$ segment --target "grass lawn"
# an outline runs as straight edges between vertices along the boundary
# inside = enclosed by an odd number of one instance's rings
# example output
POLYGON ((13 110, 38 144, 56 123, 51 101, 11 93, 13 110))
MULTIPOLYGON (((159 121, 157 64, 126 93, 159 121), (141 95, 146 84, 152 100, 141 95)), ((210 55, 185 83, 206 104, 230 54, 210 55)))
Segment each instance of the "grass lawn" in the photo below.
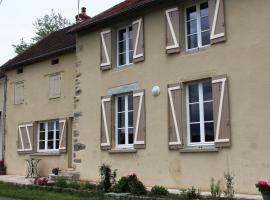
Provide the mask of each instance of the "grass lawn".
POLYGON ((10 184, 4 183, 0 183, 0 196, 3 197, 8 197, 25 200, 113 200, 116 198, 99 196, 91 197, 84 197, 76 195, 68 194, 63 192, 61 193, 54 192, 38 189, 28 189, 10 184))

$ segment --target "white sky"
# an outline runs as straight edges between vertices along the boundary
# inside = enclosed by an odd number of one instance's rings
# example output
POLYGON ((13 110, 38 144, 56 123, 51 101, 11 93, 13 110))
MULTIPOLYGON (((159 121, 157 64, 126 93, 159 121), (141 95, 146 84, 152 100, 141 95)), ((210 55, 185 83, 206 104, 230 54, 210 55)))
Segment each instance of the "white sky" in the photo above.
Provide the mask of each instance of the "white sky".
MULTIPOLYGON (((0 6, 0 65, 4 64, 7 61, 15 56, 14 50, 11 44, 15 44, 19 43, 20 38, 24 37, 28 42, 34 34, 34 29, 33 24, 38 17, 42 17, 46 14, 49 14, 52 8, 56 12, 61 14, 72 21, 77 13, 77 8, 78 0, 4 0, 0 6)), ((80 7, 86 6, 87 10, 87 15, 93 16, 109 8, 118 3, 124 0, 80 0, 80 7)))

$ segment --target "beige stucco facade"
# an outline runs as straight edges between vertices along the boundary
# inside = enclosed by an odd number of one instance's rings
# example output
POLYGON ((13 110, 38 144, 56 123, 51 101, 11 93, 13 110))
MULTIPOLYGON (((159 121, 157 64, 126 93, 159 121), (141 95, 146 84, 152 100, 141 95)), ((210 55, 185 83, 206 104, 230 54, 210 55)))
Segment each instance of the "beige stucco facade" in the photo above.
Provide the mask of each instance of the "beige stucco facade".
MULTIPOLYGON (((49 60, 23 67, 23 73, 17 75, 17 70, 8 71, 6 74, 7 78, 7 91, 6 108, 7 110, 5 144, 5 160, 7 167, 7 173, 14 175, 26 175, 26 164, 25 159, 29 159, 30 157, 42 159, 39 165, 39 173, 44 176, 46 176, 50 173, 52 169, 58 167, 62 169, 68 169, 69 156, 71 152, 63 154, 51 155, 43 155, 37 154, 36 145, 34 143, 35 152, 32 154, 20 154, 17 152, 18 132, 18 125, 27 123, 65 118, 73 116, 73 98, 74 90, 75 68, 75 53, 71 53, 59 57, 59 64, 55 65, 51 65, 51 61, 49 60), (61 77, 61 98, 49 99, 49 75, 56 73, 60 73, 61 77), (14 83, 24 81, 24 103, 17 105, 14 104, 14 83)), ((38 134, 36 130, 34 134, 38 134)))
MULTIPOLYGON (((266 0, 258 2, 253 0, 245 1, 225 0, 225 8, 227 41, 197 52, 188 53, 183 50, 180 54, 170 55, 165 54, 165 27, 164 9, 155 10, 144 15, 145 46, 145 61, 120 69, 114 68, 105 72, 100 70, 100 52, 98 48, 100 44, 100 30, 84 34, 79 34, 77 43, 84 48, 76 54, 79 62, 78 73, 82 74, 79 79, 82 91, 76 107, 76 112, 83 112, 75 128, 80 131, 79 142, 86 144, 86 150, 75 153, 77 159, 81 159, 81 163, 76 164, 76 169, 84 179, 99 180, 98 167, 105 162, 118 170, 118 177, 132 173, 136 173, 141 180, 148 186, 161 185, 171 188, 186 188, 194 186, 204 190, 209 190, 211 177, 220 180, 224 183, 223 176, 225 172, 232 172, 235 176, 235 188, 237 193, 256 193, 255 182, 260 178, 269 178, 269 172, 270 162, 268 158, 270 153, 269 144, 270 137, 268 125, 270 121, 268 117, 270 108, 268 101, 269 97, 270 82, 268 77, 270 72, 268 55, 269 51, 270 41, 268 37, 270 29, 266 25, 270 18, 269 14, 270 2, 266 0), (210 77, 227 74, 229 82, 229 86, 231 130, 231 147, 216 152, 182 153, 168 150, 168 109, 167 84, 210 77), (108 95, 108 89, 137 82, 141 88, 146 90, 146 149, 139 150, 135 153, 126 153, 110 154, 109 152, 100 150, 100 122, 101 113, 100 102, 101 96, 108 95), (152 87, 156 85, 161 88, 161 95, 155 98, 151 93, 152 87)), ((116 54, 112 54, 112 58, 115 63, 116 54)))

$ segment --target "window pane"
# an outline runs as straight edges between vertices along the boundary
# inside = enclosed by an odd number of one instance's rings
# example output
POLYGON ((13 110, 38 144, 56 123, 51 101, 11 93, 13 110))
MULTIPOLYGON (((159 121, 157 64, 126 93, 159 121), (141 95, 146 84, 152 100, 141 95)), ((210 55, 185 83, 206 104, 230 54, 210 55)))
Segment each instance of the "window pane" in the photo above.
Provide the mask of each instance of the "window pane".
POLYGON ((50 121, 49 123, 48 121, 48 130, 54 130, 54 121, 50 121))
POLYGON ((198 122, 200 121, 199 108, 199 104, 190 104, 189 109, 190 107, 190 122, 198 122))
POLYGON ((129 51, 132 50, 133 50, 133 39, 129 39, 129 51))
POLYGON ((118 144, 125 144, 125 129, 118 129, 118 144))
POLYGON ((208 3, 204 3, 200 5, 200 13, 201 17, 208 16, 208 3))
POLYGON ((191 124, 190 127, 190 136, 191 142, 199 142, 201 141, 200 134, 200 124, 191 124))
POLYGON ((48 140, 50 140, 54 139, 54 131, 48 131, 48 140))
POLYGON ((128 95, 128 110, 133 110, 133 95, 128 95))
POLYGON ((134 139, 134 135, 133 128, 129 128, 128 141, 129 144, 133 144, 134 139))
POLYGON ((39 125, 40 129, 40 131, 45 131, 45 124, 44 123, 40 123, 39 125))
POLYGON ((126 29, 123 29, 119 31, 119 41, 126 40, 126 29))
POLYGON ((45 132, 40 132, 39 135, 39 140, 45 140, 45 132))
POLYGON ((129 63, 133 63, 133 51, 130 51, 129 54, 129 63))
POLYGON ((214 141, 214 123, 212 122, 210 123, 205 123, 205 141, 208 142, 214 141))
POLYGON ((207 81, 209 82, 204 82, 203 85, 203 99, 204 101, 208 101, 213 99, 212 94, 212 85, 211 81, 207 81))
POLYGON ((59 140, 56 140, 56 149, 59 149, 59 140))
POLYGON ((126 63, 126 54, 125 53, 123 54, 119 54, 119 65, 125 65, 126 63))
POLYGON ((202 18, 201 19, 201 31, 208 30, 209 28, 209 21, 208 17, 204 17, 202 18))
POLYGON ((187 40, 188 38, 188 49, 191 49, 199 47, 198 46, 197 34, 189 36, 188 36, 187 40))
POLYGON ((118 128, 124 128, 125 126, 125 113, 118 113, 118 128))
POLYGON ((119 97, 118 98, 118 112, 124 111, 125 109, 125 97, 123 96, 119 97))
POLYGON ((39 149, 41 150, 45 150, 45 141, 40 141, 39 144, 39 149))
POLYGON ((197 15, 196 17, 196 6, 188 8, 187 9, 187 18, 188 22, 190 20, 196 19, 197 15))
POLYGON ((53 141, 48 141, 48 149, 54 149, 53 146, 53 141))
POLYGON ((208 31, 204 31, 206 32, 202 32, 202 46, 209 45, 210 43, 210 32, 208 31))
POLYGON ((128 113, 128 127, 133 127, 133 111, 132 111, 128 113))
POLYGON ((123 42, 119 42, 119 53, 121 53, 126 52, 126 43, 124 40, 123 42))
POLYGON ((131 25, 129 28, 129 39, 132 38, 133 38, 133 29, 131 25))
POLYGON ((204 121, 213 121, 213 103, 211 102, 206 102, 208 103, 204 103, 204 121))
POLYGON ((56 121, 56 130, 59 130, 59 121, 56 121))
POLYGON ((188 35, 191 34, 197 33, 197 20, 192 20, 194 21, 187 22, 187 33, 188 35))
POLYGON ((193 84, 188 86, 189 92, 189 103, 198 102, 199 102, 199 97, 198 84, 193 84))
POLYGON ((59 139, 59 131, 56 131, 56 139, 59 139))

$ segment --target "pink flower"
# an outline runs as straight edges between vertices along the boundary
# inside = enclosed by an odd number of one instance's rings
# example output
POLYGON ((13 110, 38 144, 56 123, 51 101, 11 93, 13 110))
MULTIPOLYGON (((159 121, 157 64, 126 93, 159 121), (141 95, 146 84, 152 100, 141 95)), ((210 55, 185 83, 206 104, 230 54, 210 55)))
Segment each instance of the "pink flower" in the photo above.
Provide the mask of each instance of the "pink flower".
POLYGON ((268 186, 268 182, 264 180, 259 180, 257 184, 259 186, 268 186))

